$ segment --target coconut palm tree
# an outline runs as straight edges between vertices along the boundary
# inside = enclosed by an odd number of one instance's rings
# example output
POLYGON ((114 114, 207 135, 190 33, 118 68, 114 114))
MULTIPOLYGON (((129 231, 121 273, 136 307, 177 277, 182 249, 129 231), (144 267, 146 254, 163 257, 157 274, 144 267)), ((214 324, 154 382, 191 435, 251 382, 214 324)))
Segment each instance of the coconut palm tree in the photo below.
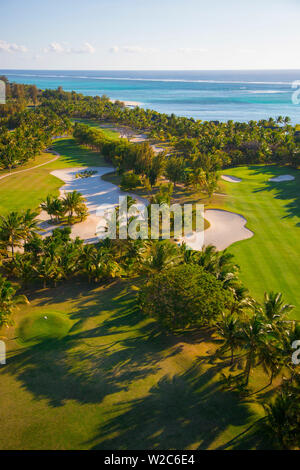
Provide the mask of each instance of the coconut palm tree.
POLYGON ((199 265, 203 267, 206 271, 212 273, 210 274, 215 274, 218 270, 218 265, 219 261, 218 257, 218 253, 215 246, 211 245, 207 245, 209 246, 203 246, 202 251, 197 253, 197 256, 195 256, 195 259, 199 265))
MULTIPOLYGON (((295 439, 296 435, 295 431, 298 422, 297 411, 299 414, 299 406, 296 405, 297 399, 289 394, 284 392, 282 392, 276 396, 273 402, 263 405, 266 413, 266 428, 270 435, 281 449, 289 449, 295 439)), ((299 423, 298 425, 298 443, 299 441, 299 423)))
POLYGON ((13 259, 14 257, 15 247, 19 247, 23 244, 21 242, 25 237, 24 222, 23 215, 17 212, 12 212, 5 216, 0 216, 0 239, 7 245, 5 246, 10 246, 12 255, 13 259))
POLYGON ((162 241, 152 241, 150 242, 148 251, 146 253, 146 258, 143 264, 143 268, 146 272, 154 274, 160 272, 165 269, 179 263, 182 256, 180 251, 177 246, 173 244, 168 240, 162 241))
POLYGON ((129 240, 123 240, 123 245, 125 250, 123 255, 121 258, 122 264, 125 268, 127 275, 131 273, 136 274, 139 270, 145 259, 147 251, 149 244, 147 241, 139 239, 135 240, 129 240))
POLYGON ((255 313, 247 319, 247 321, 243 322, 241 329, 241 344, 243 348, 247 351, 246 355, 245 376, 245 384, 248 385, 250 376, 251 369, 256 365, 258 355, 261 349, 267 347, 267 340, 268 342, 267 333, 268 333, 266 324, 263 317, 257 312, 253 312, 255 313))
POLYGON ((0 327, 4 325, 8 326, 12 323, 11 319, 11 315, 14 309, 20 304, 24 304, 29 303, 27 298, 23 295, 16 295, 16 290, 9 281, 7 281, 5 277, 0 276, 0 327))
POLYGON ((276 344, 272 344, 271 342, 267 342, 262 346, 258 352, 258 362, 263 368, 265 373, 270 376, 270 381, 269 385, 273 384, 273 379, 278 376, 284 366, 284 359, 281 353, 280 349, 278 349, 276 344))
POLYGON ((55 218, 58 223, 59 221, 59 219, 65 215, 66 210, 62 200, 57 197, 54 197, 52 200, 50 207, 51 213, 55 218))
POLYGON ((53 281, 55 285, 58 280, 62 279, 63 275, 63 271, 58 265, 55 259, 47 256, 42 256, 37 264, 33 264, 33 269, 37 277, 42 280, 44 289, 46 288, 48 283, 53 281))
POLYGON ((224 342, 220 350, 225 350, 230 349, 231 353, 231 365, 233 364, 234 358, 234 351, 240 346, 241 342, 241 326, 238 320, 235 316, 231 314, 227 314, 223 313, 221 321, 217 323, 217 327, 219 335, 223 338, 224 342))
POLYGON ((49 217, 50 216, 52 222, 53 210, 53 205, 52 205, 55 198, 51 195, 47 195, 46 199, 43 201, 42 201, 40 205, 41 209, 48 213, 49 217))
POLYGON ((34 262, 31 254, 26 253, 22 254, 17 253, 11 263, 8 263, 6 267, 7 272, 15 276, 19 280, 20 280, 23 286, 27 287, 30 281, 34 278, 33 263, 34 262))
POLYGON ((90 282, 93 278, 94 282, 105 281, 119 277, 123 276, 123 271, 120 265, 106 249, 97 249, 94 247, 88 248, 84 247, 84 255, 82 258, 82 271, 88 275, 89 280, 90 282))
POLYGON ((201 252, 199 252, 192 257, 193 262, 197 262, 206 271, 212 274, 219 280, 223 282, 225 288, 228 288, 235 284, 237 280, 237 275, 239 270, 239 266, 235 264, 233 260, 234 256, 225 250, 221 252, 217 251, 215 246, 211 245, 203 247, 201 252))
POLYGON ((39 214, 39 212, 30 210, 31 209, 27 209, 23 215, 24 240, 27 242, 36 234, 39 229, 38 225, 40 221, 37 218, 39 214))
POLYGON ((84 203, 84 199, 82 195, 78 192, 76 190, 71 192, 65 193, 63 200, 63 203, 66 210, 69 214, 69 219, 71 222, 74 213, 78 214, 78 211, 82 211, 82 207, 84 203))
POLYGON ((269 322, 275 327, 280 327, 285 320, 288 313, 290 313, 295 307, 292 305, 284 303, 283 297, 282 293, 277 293, 272 292, 268 293, 265 293, 264 298, 263 304, 262 306, 263 312, 269 322))

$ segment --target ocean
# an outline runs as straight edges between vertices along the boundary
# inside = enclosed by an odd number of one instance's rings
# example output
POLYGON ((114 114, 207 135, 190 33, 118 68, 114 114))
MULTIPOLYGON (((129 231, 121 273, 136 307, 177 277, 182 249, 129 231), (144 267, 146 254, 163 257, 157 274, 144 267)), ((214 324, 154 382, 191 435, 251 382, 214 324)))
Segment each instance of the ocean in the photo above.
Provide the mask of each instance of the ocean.
POLYGON ((142 107, 156 110, 163 113, 185 116, 203 120, 215 120, 224 121, 231 120, 245 122, 252 120, 275 118, 280 115, 290 117, 293 124, 300 123, 300 104, 293 104, 292 97, 295 90, 291 85, 298 80, 300 89, 300 70, 279 71, 167 71, 94 71, 0 70, 0 75, 6 75, 10 81, 28 84, 34 83, 41 89, 62 87, 67 91, 74 91, 87 95, 99 95, 106 94, 112 99, 138 102, 142 107))

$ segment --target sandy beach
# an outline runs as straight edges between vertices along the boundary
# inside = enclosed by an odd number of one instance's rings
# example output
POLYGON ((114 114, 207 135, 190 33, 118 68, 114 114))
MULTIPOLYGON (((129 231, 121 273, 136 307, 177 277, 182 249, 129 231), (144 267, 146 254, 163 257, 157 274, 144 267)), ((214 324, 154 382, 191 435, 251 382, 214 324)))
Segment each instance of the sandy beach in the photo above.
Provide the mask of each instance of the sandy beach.
POLYGON ((121 101, 125 106, 130 108, 142 105, 142 103, 137 101, 120 100, 109 100, 113 103, 115 103, 117 101, 121 101))

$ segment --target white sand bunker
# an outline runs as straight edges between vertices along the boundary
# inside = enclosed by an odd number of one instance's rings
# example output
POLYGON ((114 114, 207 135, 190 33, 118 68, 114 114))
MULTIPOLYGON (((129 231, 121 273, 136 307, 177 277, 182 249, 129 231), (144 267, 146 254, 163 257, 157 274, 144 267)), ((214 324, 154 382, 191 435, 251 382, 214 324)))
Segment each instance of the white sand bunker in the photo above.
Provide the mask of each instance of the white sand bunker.
POLYGON ((271 178, 268 180, 271 182, 280 182, 291 181, 295 180, 295 177, 291 175, 282 175, 277 177, 271 178))
POLYGON ((238 183, 242 181, 241 179, 233 176, 227 175, 221 175, 221 178, 226 181, 229 182, 234 183, 238 183))
MULTIPOLYGON (((83 171, 87 167, 80 167, 78 168, 70 168, 52 171, 51 174, 65 182, 65 185, 60 188, 60 195, 63 196, 65 192, 76 191, 80 192, 86 200, 86 204, 89 214, 85 221, 73 225, 71 233, 72 238, 80 237, 87 243, 95 243, 99 241, 98 237, 96 236, 97 226, 102 225, 104 218, 99 215, 116 207, 119 203, 119 196, 129 195, 141 202, 146 202, 133 194, 121 191, 119 187, 109 182, 104 181, 101 176, 107 173, 114 171, 114 168, 104 167, 88 167, 88 170, 98 172, 89 178, 77 178, 75 177, 78 172, 83 171), (101 211, 99 208, 101 205, 101 211)), ((53 229, 57 227, 53 224, 49 225, 49 216, 43 210, 38 219, 45 221, 40 225, 44 230, 43 237, 51 235, 53 229)))
MULTIPOLYGON (((86 168, 81 167, 56 170, 50 173, 66 183, 60 189, 61 197, 66 192, 75 190, 81 193, 86 199, 86 204, 89 214, 86 220, 80 223, 72 225, 71 238, 79 237, 87 243, 95 243, 99 240, 96 235, 97 227, 102 226, 104 220, 102 213, 112 209, 118 205, 120 196, 130 195, 139 202, 147 205, 148 201, 140 198, 132 193, 127 193, 120 190, 118 186, 103 180, 101 176, 114 170, 113 168, 101 167, 89 167, 88 169, 97 173, 88 178, 75 178, 76 174, 86 168)), ((195 233, 184 239, 187 245, 196 250, 201 250, 204 245, 212 244, 219 250, 223 250, 235 242, 252 237, 253 233, 245 227, 246 219, 240 215, 221 210, 206 210, 205 217, 211 225, 204 233, 195 233)), ((49 223, 49 216, 43 210, 39 217, 43 221, 40 225, 44 230, 43 237, 50 235, 56 226, 49 223)))
POLYGON ((241 215, 221 210, 216 210, 212 209, 205 212, 205 218, 210 224, 209 228, 203 232, 199 233, 194 233, 193 235, 184 238, 185 243, 191 248, 198 251, 202 250, 203 245, 214 245, 220 251, 225 249, 234 243, 243 240, 251 238, 254 233, 245 227, 247 220, 241 215))

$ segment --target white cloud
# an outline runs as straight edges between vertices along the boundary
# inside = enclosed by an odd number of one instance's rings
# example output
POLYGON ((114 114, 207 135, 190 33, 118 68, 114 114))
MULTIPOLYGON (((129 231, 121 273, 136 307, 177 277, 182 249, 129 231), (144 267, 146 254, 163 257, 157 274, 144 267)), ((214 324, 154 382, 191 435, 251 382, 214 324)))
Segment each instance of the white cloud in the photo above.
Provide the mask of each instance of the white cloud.
POLYGON ((109 49, 109 51, 112 53, 126 53, 130 54, 155 53, 156 51, 155 49, 151 48, 145 48, 138 46, 114 46, 109 49))
POLYGON ((43 50, 46 53, 52 52, 55 53, 63 53, 64 51, 64 47, 60 44, 56 42, 52 42, 48 47, 43 50))
POLYGON ((189 55, 194 54, 200 54, 208 51, 204 48, 192 48, 186 47, 188 48, 179 48, 178 51, 179 52, 183 54, 189 55))
POLYGON ((80 48, 76 49, 71 49, 71 53, 81 54, 85 54, 85 53, 89 54, 93 54, 97 51, 96 50, 90 43, 86 42, 80 48))
POLYGON ((23 45, 18 45, 14 43, 8 43, 7 41, 1 40, 0 41, 0 52, 7 52, 11 53, 18 52, 25 53, 29 50, 23 45))
POLYGON ((45 53, 67 54, 94 54, 96 50, 91 44, 87 42, 83 43, 83 45, 78 48, 71 48, 65 45, 55 42, 51 42, 48 47, 43 49, 44 54, 45 53))

